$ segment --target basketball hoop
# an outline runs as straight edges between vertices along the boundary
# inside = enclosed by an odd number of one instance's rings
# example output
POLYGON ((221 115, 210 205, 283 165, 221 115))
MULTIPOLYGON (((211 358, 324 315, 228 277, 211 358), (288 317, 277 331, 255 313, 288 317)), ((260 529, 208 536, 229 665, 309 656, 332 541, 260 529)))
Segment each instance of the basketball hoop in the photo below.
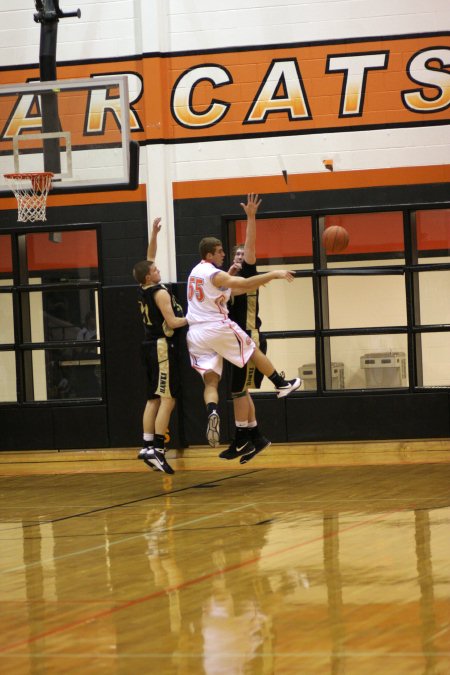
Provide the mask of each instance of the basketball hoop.
POLYGON ((18 205, 18 222, 25 222, 29 221, 33 222, 46 220, 46 204, 48 193, 51 187, 53 175, 55 175, 51 172, 35 172, 31 173, 14 173, 4 174, 4 179, 13 192, 17 199, 18 205))

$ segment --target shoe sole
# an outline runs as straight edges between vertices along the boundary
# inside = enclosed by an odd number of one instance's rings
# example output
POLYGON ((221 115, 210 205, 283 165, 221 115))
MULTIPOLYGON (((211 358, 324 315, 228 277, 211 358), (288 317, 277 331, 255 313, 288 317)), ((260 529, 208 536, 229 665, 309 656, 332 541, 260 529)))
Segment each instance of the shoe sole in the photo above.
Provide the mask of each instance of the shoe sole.
POLYGON ((208 423, 207 428, 206 437, 210 446, 213 447, 218 447, 220 444, 220 416, 216 414, 212 414, 208 419, 208 423))
POLYGON ((299 389, 302 383, 302 379, 300 378, 296 378, 295 383, 288 389, 276 390, 278 391, 277 396, 278 398, 282 398, 287 396, 293 392, 299 389))
POLYGON ((258 454, 271 445, 271 441, 269 441, 264 445, 258 449, 255 448, 253 452, 249 453, 248 455, 244 455, 240 460, 240 464, 243 464, 248 463, 252 459, 258 454))
POLYGON ((144 462, 148 467, 154 471, 156 471, 160 470, 149 461, 144 457, 145 458, 142 458, 144 462))
POLYGON ((175 472, 166 461, 163 465, 157 458, 151 459, 147 457, 144 458, 144 463, 148 466, 153 470, 163 472, 170 475, 174 474, 175 472))

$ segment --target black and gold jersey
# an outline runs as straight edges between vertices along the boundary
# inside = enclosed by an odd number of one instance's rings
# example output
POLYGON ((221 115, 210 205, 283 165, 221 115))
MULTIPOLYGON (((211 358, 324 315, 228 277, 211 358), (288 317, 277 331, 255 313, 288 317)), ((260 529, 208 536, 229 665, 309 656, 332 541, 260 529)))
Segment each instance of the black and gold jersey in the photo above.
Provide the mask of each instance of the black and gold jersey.
POLYGON ((173 310, 176 317, 184 317, 182 308, 177 302, 174 296, 163 282, 155 285, 146 287, 140 286, 138 289, 138 301, 143 321, 144 328, 145 340, 154 340, 163 337, 172 337, 175 331, 169 327, 155 301, 155 293, 163 289, 169 293, 173 310))
MULTIPOLYGON (((247 331, 259 329, 261 325, 261 321, 259 317, 259 308, 258 289, 248 293, 236 296, 231 299, 229 306, 229 317, 233 320, 242 328, 247 331)), ((246 278, 253 276, 257 274, 256 264, 248 264, 244 259, 239 276, 246 278)))

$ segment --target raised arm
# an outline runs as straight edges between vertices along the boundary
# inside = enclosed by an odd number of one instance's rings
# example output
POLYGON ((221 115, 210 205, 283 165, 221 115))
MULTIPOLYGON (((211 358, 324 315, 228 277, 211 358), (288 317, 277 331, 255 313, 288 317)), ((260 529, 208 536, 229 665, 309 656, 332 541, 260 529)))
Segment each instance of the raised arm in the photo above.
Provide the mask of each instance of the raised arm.
POLYGON ((172 329, 180 328, 187 325, 187 319, 184 317, 176 317, 173 311, 173 309, 170 296, 167 290, 162 289, 155 292, 155 301, 163 316, 168 326, 172 329))
POLYGON ((219 287, 231 288, 233 295, 243 294, 256 289, 275 279, 284 279, 289 282, 294 281, 294 276, 291 271, 285 270, 274 270, 272 271, 246 278, 238 276, 233 276, 223 271, 219 271, 213 276, 211 280, 214 286, 219 287))
POLYGON ((147 252, 147 260, 154 262, 156 257, 157 249, 157 237, 159 232, 161 228, 161 217, 158 217, 153 220, 151 236, 149 242, 147 252))
POLYGON ((241 203, 241 205, 247 215, 246 232, 246 236, 244 246, 244 260, 249 264, 254 264, 256 261, 256 214, 260 205, 262 200, 260 199, 258 194, 253 193, 249 193, 247 197, 247 204, 241 203))

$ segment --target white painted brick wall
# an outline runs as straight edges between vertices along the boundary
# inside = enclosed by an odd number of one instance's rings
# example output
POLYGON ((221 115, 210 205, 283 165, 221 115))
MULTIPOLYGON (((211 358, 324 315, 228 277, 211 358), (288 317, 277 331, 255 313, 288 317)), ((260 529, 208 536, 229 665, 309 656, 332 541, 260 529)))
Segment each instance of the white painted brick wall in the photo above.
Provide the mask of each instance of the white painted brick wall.
MULTIPOLYGON (((58 61, 103 57, 124 56, 142 52, 154 52, 159 40, 165 42, 164 47, 167 51, 193 50, 301 42, 440 31, 450 26, 450 3, 445 0, 349 0, 167 0, 61 0, 60 5, 63 11, 72 11, 80 7, 82 14, 81 19, 69 18, 60 20, 58 30, 58 61), (156 13, 164 16, 157 28, 163 27, 167 34, 164 41, 150 24, 156 13)), ((3 0, 0 9, 0 67, 38 62, 40 26, 33 21, 34 5, 33 0, 18 0, 8 3, 3 0)))
MULTIPOLYGON (((65 12, 81 9, 81 18, 64 18, 59 21, 57 56, 59 62, 95 58, 104 58, 136 54, 136 35, 140 33, 140 23, 135 15, 141 3, 130 0, 60 0, 60 8, 65 12)), ((0 11, 0 67, 39 63, 40 24, 34 22, 35 7, 33 0, 16 0, 9 2, 2 0, 0 11)))
MULTIPOLYGON (((119 57, 158 51, 175 51, 262 45, 374 36, 397 35, 438 31, 450 25, 450 1, 444 0, 306 0, 60 0, 63 12, 81 8, 82 18, 61 19, 58 28, 58 62, 119 57)), ((338 170, 373 169, 395 166, 422 166, 448 163, 450 125, 425 128, 330 133, 286 137, 180 144, 167 153, 166 175, 177 181, 248 176, 270 175, 280 172, 279 159, 280 154, 289 173, 312 173, 323 170, 322 159, 332 157, 338 170)), ((3 1, 0 11, 0 67, 38 63, 40 26, 33 21, 34 7, 32 0, 15 0, 14 4, 3 1)))
POLYGON ((184 50, 265 44, 279 44, 302 41, 339 39, 432 31, 438 31, 450 25, 450 3, 446 0, 434 0, 427 2, 419 0, 251 0, 172 0, 166 4, 170 15, 171 38, 171 50, 184 50))

